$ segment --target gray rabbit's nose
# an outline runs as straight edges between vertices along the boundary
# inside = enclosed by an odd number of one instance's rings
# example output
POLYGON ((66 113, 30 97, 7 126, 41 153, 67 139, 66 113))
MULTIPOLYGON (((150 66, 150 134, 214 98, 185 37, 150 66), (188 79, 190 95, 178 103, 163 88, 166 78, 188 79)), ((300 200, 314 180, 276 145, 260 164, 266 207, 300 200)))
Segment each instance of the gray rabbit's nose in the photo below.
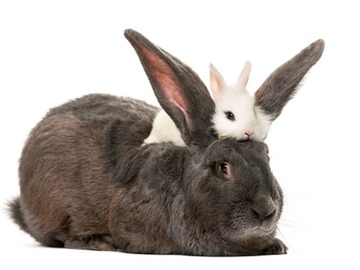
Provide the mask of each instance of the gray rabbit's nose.
POLYGON ((274 201, 268 196, 259 196, 254 202, 251 208, 253 212, 255 218, 260 220, 261 221, 269 220, 275 216, 276 212, 276 207, 274 201))

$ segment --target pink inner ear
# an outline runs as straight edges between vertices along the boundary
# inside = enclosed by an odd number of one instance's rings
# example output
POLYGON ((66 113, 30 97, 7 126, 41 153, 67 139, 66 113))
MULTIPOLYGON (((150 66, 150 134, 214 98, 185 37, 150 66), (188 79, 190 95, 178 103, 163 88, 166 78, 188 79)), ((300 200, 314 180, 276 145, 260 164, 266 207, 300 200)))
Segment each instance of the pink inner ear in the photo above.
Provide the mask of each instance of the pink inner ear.
POLYGON ((248 61, 246 61, 244 65, 243 69, 238 79, 238 81, 237 83, 239 87, 244 88, 245 88, 248 82, 251 71, 251 63, 248 61))
POLYGON ((214 76, 214 75, 211 74, 210 79, 210 84, 212 92, 214 97, 218 97, 220 93, 220 87, 218 83, 218 82, 214 76))
POLYGON ((188 119, 188 115, 186 111, 186 104, 182 96, 179 91, 179 89, 172 78, 169 77, 170 73, 166 73, 164 74, 162 70, 158 72, 156 72, 157 78, 158 81, 161 86, 161 91, 162 91, 165 98, 171 103, 180 109, 185 117, 185 118, 188 124, 189 123, 188 119))
POLYGON ((217 98, 220 94, 222 89, 223 88, 225 83, 224 80, 219 72, 212 63, 209 65, 210 71, 210 86, 213 96, 213 98, 217 98))
POLYGON ((156 78, 161 86, 161 90, 166 98, 168 100, 175 105, 183 110, 186 109, 185 101, 181 95, 177 86, 173 79, 171 78, 171 74, 167 72, 164 75, 164 71, 160 70, 158 70, 154 75, 156 74, 156 78))
POLYGON ((170 103, 174 105, 180 109, 183 113, 187 121, 188 117, 186 103, 182 95, 182 92, 179 86, 178 78, 176 76, 173 70, 165 61, 155 54, 143 47, 141 47, 143 55, 147 60, 145 64, 147 73, 149 73, 152 81, 159 86, 157 91, 161 91, 163 97, 170 103))

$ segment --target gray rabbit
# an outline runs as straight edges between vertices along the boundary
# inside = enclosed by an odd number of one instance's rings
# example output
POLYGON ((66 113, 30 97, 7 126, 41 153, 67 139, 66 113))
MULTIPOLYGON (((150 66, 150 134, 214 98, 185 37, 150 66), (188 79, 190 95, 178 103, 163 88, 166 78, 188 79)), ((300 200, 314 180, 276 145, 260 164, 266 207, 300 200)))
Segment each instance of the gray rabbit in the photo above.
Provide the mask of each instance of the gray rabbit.
MULTIPOLYGON (((230 138, 219 140, 211 125, 215 106, 206 87, 196 73, 183 63, 133 30, 126 30, 125 35, 136 51, 161 106, 176 124, 186 145, 182 147, 170 143, 142 144, 152 129, 152 122, 159 109, 139 100, 108 95, 92 94, 68 102, 50 110, 31 132, 22 152, 19 169, 20 187, 20 197, 9 204, 11 216, 20 227, 44 246, 100 250, 110 250, 135 253, 208 255, 249 255, 286 253, 287 248, 275 235, 283 204, 283 194, 269 167, 268 149, 265 143, 254 141, 241 142, 230 138)), ((277 118, 306 73, 319 59, 324 48, 324 42, 318 39, 272 73, 256 93, 257 104, 273 121, 277 118)))

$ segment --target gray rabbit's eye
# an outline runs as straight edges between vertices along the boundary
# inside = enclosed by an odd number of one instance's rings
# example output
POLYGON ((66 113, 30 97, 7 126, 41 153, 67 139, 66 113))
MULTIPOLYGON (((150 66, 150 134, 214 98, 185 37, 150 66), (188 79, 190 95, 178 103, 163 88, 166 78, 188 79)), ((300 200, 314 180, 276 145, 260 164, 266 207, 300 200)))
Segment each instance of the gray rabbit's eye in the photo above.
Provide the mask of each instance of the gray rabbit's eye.
POLYGON ((228 120, 233 121, 235 121, 235 116, 231 111, 227 111, 225 112, 224 112, 228 120))
POLYGON ((225 177, 227 179, 231 179, 232 177, 231 169, 229 163, 225 162, 223 162, 218 165, 218 169, 219 173, 225 177))

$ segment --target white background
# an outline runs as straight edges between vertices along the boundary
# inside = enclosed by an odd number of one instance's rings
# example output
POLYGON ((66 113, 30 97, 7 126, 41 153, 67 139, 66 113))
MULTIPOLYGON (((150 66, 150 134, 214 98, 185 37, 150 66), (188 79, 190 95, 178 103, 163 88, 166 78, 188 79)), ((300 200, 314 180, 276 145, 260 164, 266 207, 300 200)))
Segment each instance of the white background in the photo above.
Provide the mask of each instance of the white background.
POLYGON ((359 233, 359 165, 359 76, 360 46, 359 37, 360 15, 354 1, 197 1, 64 1, 13 1, 0 2, 0 203, 0 269, 7 269, 19 266, 40 269, 59 269, 80 267, 84 269, 109 268, 115 269, 139 267, 148 268, 199 268, 284 269, 325 268, 331 266, 358 269, 359 233), (208 63, 213 62, 228 81, 234 82, 239 74, 245 60, 251 60, 253 67, 248 87, 253 93, 274 69, 316 39, 323 38, 326 43, 325 53, 308 75, 297 95, 287 106, 280 117, 273 125, 267 140, 270 149, 272 170, 285 192, 285 208, 279 227, 279 237, 289 246, 289 254, 282 256, 219 258, 176 256, 133 255, 111 252, 101 252, 43 248, 8 219, 5 208, 5 203, 19 193, 17 174, 18 160, 27 134, 49 108, 85 94, 99 92, 140 98, 156 104, 151 88, 134 51, 122 34, 127 27, 135 29, 191 66, 209 86, 208 63), (13 266, 4 268, 8 263, 13 266))

